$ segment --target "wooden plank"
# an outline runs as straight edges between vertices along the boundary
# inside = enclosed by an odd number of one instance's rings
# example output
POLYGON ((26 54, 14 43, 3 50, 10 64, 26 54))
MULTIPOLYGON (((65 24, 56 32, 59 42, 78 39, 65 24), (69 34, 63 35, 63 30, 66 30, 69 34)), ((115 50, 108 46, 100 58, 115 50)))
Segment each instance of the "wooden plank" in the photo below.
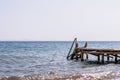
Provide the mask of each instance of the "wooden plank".
POLYGON ((120 49, 107 49, 95 48, 79 48, 79 52, 80 50, 85 51, 90 51, 103 52, 120 52, 120 49))
POLYGON ((74 45, 77 40, 77 38, 75 38, 74 41, 73 41, 70 49, 67 56, 67 59, 69 59, 71 51, 74 45))

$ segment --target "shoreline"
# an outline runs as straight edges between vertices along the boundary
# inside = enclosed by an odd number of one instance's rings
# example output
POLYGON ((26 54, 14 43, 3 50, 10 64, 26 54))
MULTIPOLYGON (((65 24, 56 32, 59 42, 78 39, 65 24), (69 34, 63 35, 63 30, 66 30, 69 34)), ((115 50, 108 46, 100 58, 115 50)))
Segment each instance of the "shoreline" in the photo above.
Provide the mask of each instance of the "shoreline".
POLYGON ((116 71, 108 71, 106 72, 100 72, 90 73, 86 73, 80 74, 82 73, 77 73, 66 75, 62 74, 64 75, 60 75, 56 73, 52 72, 48 73, 50 74, 44 75, 40 75, 42 74, 37 75, 33 75, 23 76, 25 75, 17 76, 2 76, 1 75, 0 80, 119 80, 120 78, 120 71, 114 72, 116 71))

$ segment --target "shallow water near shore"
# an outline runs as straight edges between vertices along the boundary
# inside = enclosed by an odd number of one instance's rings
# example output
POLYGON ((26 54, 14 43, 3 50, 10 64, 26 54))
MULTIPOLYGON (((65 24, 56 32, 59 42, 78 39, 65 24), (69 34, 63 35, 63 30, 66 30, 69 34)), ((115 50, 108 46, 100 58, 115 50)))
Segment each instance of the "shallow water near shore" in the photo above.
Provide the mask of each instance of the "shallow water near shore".
MULTIPOLYGON (((120 79, 120 76, 118 75, 120 72, 120 64, 115 64, 113 61, 113 59, 109 59, 112 61, 110 63, 100 64, 99 65, 96 61, 97 59, 95 56, 89 55, 89 57, 88 61, 80 62, 82 61, 75 61, 67 60, 66 57, 70 48, 72 42, 68 41, 49 41, 31 42, 33 41, 25 42, 17 42, 11 41, 13 42, 0 42, 0 75, 1 77, 8 76, 30 76, 41 75, 46 77, 45 75, 51 76, 48 74, 60 75, 58 76, 70 75, 79 74, 83 76, 83 74, 85 75, 89 74, 91 75, 95 73, 97 74, 101 73, 102 74, 108 73, 113 74, 114 72, 114 77, 112 76, 112 78, 120 79)), ((120 42, 118 41, 89 41, 88 43, 88 47, 107 48, 120 48, 120 42)), ((85 42, 83 41, 81 42, 79 42, 81 47, 83 46, 85 42)))

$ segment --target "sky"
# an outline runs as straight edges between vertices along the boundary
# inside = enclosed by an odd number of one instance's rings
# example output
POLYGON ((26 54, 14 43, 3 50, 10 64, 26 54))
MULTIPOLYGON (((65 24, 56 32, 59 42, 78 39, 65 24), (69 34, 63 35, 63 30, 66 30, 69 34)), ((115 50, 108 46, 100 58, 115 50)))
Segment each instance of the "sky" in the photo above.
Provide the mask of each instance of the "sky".
POLYGON ((49 41, 71 41, 76 37, 77 37, 79 41, 106 41, 120 41, 120 36, 119 38, 120 32, 120 0, 0 0, 0 41, 49 41))

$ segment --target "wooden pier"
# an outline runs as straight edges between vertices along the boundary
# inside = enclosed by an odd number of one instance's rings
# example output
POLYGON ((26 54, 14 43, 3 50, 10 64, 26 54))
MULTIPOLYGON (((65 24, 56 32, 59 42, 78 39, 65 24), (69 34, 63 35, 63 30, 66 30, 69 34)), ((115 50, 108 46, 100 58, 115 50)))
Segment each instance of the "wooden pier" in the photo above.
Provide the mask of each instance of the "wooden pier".
POLYGON ((87 44, 88 46, 87 41, 83 47, 79 47, 77 40, 77 38, 75 38, 72 44, 68 54, 67 57, 68 60, 75 60, 73 59, 78 60, 82 60, 80 61, 88 60, 89 56, 87 55, 93 55, 97 57, 97 61, 100 63, 104 63, 106 59, 109 63, 110 58, 114 59, 114 62, 117 63, 118 63, 118 59, 120 58, 119 54, 120 56, 120 49, 115 49, 117 48, 113 49, 115 48, 110 49, 112 48, 104 48, 106 49, 98 48, 87 48, 87 44))

